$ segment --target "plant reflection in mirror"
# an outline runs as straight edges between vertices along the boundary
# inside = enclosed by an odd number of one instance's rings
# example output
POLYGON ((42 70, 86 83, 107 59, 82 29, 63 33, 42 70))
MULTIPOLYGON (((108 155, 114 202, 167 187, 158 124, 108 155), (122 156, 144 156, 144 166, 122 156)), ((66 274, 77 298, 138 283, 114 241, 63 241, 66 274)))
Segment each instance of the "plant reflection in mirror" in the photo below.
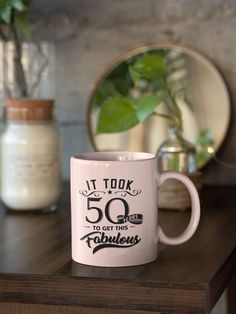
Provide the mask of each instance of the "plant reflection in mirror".
MULTIPOLYGON (((112 71, 102 83, 95 96, 95 105, 99 108, 99 112, 96 130, 96 134, 109 133, 118 133, 132 128, 140 123, 144 123, 147 118, 151 116, 158 116, 168 121, 168 126, 178 131, 177 134, 178 138, 182 136, 179 130, 183 130, 183 114, 179 104, 181 103, 190 108, 188 110, 192 111, 191 101, 188 96, 187 89, 188 83, 186 67, 184 55, 177 50, 163 49, 157 51, 153 51, 142 54, 122 63, 112 71)), ((199 152, 197 158, 200 166, 206 156, 204 153, 205 142, 208 138, 208 129, 200 132, 198 138, 194 144, 199 152)))

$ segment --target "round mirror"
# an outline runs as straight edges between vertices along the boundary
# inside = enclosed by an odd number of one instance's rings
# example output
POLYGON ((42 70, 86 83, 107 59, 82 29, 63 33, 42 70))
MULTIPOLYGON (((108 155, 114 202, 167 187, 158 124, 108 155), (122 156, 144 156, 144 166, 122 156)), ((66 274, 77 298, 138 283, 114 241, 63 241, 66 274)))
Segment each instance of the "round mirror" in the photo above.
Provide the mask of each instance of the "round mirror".
MULTIPOLYGON (((113 132, 112 127, 116 120, 106 121, 113 133, 98 132, 100 115, 102 109, 107 102, 118 97, 125 99, 132 99, 136 101, 141 98, 156 95, 161 91, 162 83, 159 75, 157 80, 150 80, 150 76, 154 69, 157 73, 161 73, 163 64, 165 64, 165 78, 172 97, 180 109, 183 123, 182 127, 184 138, 195 144, 197 151, 197 164, 200 169, 211 157, 208 148, 213 148, 215 152, 221 144, 226 134, 230 118, 230 104, 228 92, 224 81, 216 67, 203 55, 191 49, 173 44, 154 44, 136 48, 122 55, 107 66, 96 82, 89 99, 88 112, 88 124, 90 139, 95 150, 100 151, 114 150, 143 151, 155 154, 159 146, 166 138, 167 134, 168 122, 165 106, 161 100, 157 107, 152 107, 152 114, 144 114, 145 120, 122 132, 113 132), (135 70, 142 67, 141 59, 145 61, 148 66, 143 73, 146 71, 148 79, 137 77, 135 70)), ((117 121, 121 117, 117 116, 117 121)))

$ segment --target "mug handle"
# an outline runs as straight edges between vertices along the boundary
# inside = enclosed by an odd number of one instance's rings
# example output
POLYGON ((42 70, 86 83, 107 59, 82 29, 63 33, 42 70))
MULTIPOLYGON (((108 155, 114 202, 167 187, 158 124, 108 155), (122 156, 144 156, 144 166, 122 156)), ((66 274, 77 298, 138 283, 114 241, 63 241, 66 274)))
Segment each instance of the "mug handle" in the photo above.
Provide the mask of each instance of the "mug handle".
POLYGON ((189 240, 195 232, 200 220, 200 202, 199 198, 198 193, 192 181, 186 176, 177 172, 167 171, 160 174, 158 185, 159 188, 166 180, 171 179, 176 179, 184 184, 188 190, 190 194, 191 200, 191 216, 190 221, 187 227, 182 234, 177 237, 172 237, 174 238, 169 237, 165 234, 160 226, 158 226, 158 233, 159 241, 165 244, 170 245, 178 245, 183 243, 189 240))

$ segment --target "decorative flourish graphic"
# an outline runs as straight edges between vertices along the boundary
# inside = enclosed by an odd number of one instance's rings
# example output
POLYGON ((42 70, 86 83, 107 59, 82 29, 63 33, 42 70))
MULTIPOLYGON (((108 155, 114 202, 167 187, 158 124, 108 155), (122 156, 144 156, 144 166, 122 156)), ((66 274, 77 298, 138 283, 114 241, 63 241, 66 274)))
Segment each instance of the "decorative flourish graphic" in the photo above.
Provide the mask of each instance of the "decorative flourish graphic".
MULTIPOLYGON (((91 196, 100 197, 100 196, 109 193, 107 194, 112 194, 112 192, 111 190, 107 191, 108 192, 96 190, 91 192, 87 190, 80 190, 79 193, 84 196, 87 197, 91 196)), ((124 190, 120 190, 113 193, 116 194, 120 194, 120 196, 125 197, 127 194, 132 196, 136 196, 140 194, 141 192, 141 190, 135 190, 135 189, 132 191, 124 190)))
POLYGON ((136 196, 141 193, 141 190, 133 190, 132 192, 127 190, 119 190, 121 191, 116 191, 115 194, 119 194, 123 197, 124 197, 128 194, 132 196, 136 196))
POLYGON ((79 193, 84 196, 87 197, 92 196, 99 197, 103 194, 106 194, 106 192, 102 191, 95 190, 95 191, 90 192, 86 190, 80 190, 79 193))

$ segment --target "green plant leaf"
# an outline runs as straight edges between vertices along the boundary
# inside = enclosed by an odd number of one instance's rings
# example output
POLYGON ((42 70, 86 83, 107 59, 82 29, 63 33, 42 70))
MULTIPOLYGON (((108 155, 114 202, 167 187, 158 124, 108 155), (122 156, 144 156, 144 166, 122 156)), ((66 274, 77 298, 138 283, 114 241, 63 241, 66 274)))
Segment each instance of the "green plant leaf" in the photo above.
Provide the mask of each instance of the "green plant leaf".
POLYGON ((11 0, 11 2, 12 8, 13 8, 19 12, 22 12, 26 10, 26 4, 25 6, 24 1, 20 0, 11 0))
POLYGON ((138 118, 141 123, 145 121, 152 113, 158 105, 162 102, 166 95, 165 91, 161 91, 154 95, 145 96, 135 101, 136 109, 136 113, 138 118))
POLYGON ((14 17, 14 25, 15 27, 21 35, 22 34, 24 37, 29 38, 30 38, 31 33, 30 32, 29 25, 27 20, 27 16, 26 12, 15 12, 14 17))
POLYGON ((11 1, 7 0, 0 0, 0 11, 2 11, 6 9, 7 7, 11 7, 11 1))
POLYGON ((197 154, 197 166, 198 168, 202 166, 206 161, 207 160, 209 159, 209 153, 206 151, 198 151, 197 154))
POLYGON ((99 107, 107 100, 112 97, 120 96, 119 92, 118 91, 114 85, 110 80, 105 79, 100 85, 97 90, 94 98, 95 102, 94 100, 95 105, 99 106, 99 107))
POLYGON ((0 22, 1 22, 5 23, 10 24, 11 20, 12 12, 11 6, 7 6, 2 9, 0 9, 0 22))
POLYGON ((107 79, 108 80, 113 83, 113 84, 119 93, 121 95, 127 97, 129 93, 129 91, 133 83, 128 70, 128 66, 129 66, 126 62, 122 62, 122 63, 113 69, 108 76, 107 79))
POLYGON ((207 129, 201 129, 199 133, 196 141, 197 153, 197 166, 200 167, 209 159, 209 153, 207 149, 212 146, 214 145, 214 136, 211 130, 207 129))
POLYGON ((126 130, 138 124, 139 122, 138 118, 137 118, 135 106, 133 104, 128 98, 124 97, 114 97, 116 98, 109 99, 104 103, 101 109, 99 114, 97 127, 96 134, 107 133, 112 133, 121 132, 126 130))
POLYGON ((129 72, 132 79, 134 83, 134 84, 141 79, 141 77, 139 73, 137 72, 136 71, 134 68, 135 67, 129 66, 129 72))
POLYGON ((132 71, 144 78, 152 80, 157 79, 161 77, 165 77, 167 71, 166 70, 166 66, 165 59, 162 57, 158 55, 151 54, 149 55, 145 55, 141 57, 134 63, 132 71))
POLYGON ((26 5, 23 0, 0 0, 0 21, 4 22, 5 23, 10 24, 12 19, 12 14, 15 12, 13 11, 19 12, 23 12, 27 9, 26 5))
POLYGON ((210 131, 212 130, 207 129, 203 129, 199 132, 197 140, 197 144, 201 146, 206 147, 210 146, 214 144, 214 137, 212 132, 210 131))

